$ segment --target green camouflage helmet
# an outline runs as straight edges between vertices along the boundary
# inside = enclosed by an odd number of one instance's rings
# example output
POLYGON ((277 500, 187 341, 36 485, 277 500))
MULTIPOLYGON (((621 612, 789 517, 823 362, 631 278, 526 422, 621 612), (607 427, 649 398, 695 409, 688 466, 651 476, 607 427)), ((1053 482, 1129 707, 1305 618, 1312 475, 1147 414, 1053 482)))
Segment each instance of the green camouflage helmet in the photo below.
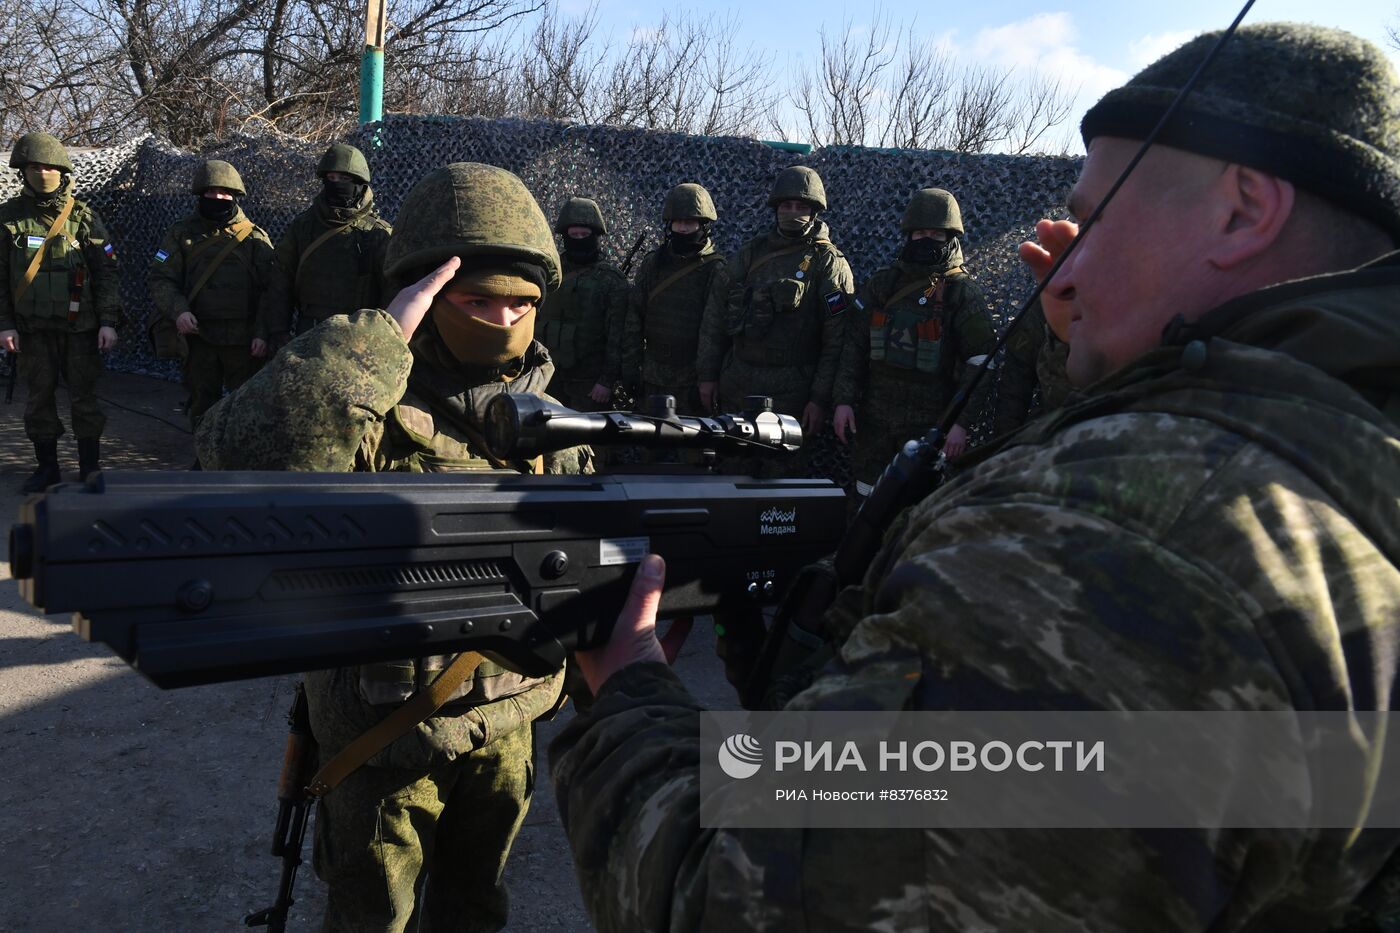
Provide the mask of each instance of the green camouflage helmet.
POLYGON ((938 188, 925 188, 914 193, 903 215, 900 230, 905 233, 921 229, 940 229, 949 231, 960 237, 964 234, 959 204, 951 192, 938 188))
POLYGON ((73 172, 73 166, 64 145, 55 137, 45 132, 32 132, 23 135, 16 142, 10 154, 9 166, 13 168, 22 168, 26 165, 36 163, 55 166, 67 172, 73 172))
POLYGON ((827 201, 823 183, 817 172, 809 167, 798 165, 784 169, 775 179, 768 201, 769 207, 775 207, 780 201, 798 199, 815 204, 818 210, 826 210, 827 201))
POLYGON ((601 235, 606 235, 608 231, 598 204, 594 200, 580 197, 572 197, 565 202, 560 209, 553 231, 562 235, 571 226, 586 226, 601 235))
POLYGON ((712 222, 717 220, 717 210, 709 193, 702 185, 691 183, 676 185, 667 195, 663 206, 662 219, 667 222, 678 219, 695 219, 712 222))
POLYGON ((358 148, 344 143, 338 143, 331 146, 323 155, 317 165, 316 174, 323 179, 328 172, 339 172, 353 176, 363 183, 369 184, 371 180, 370 170, 363 154, 358 148))
POLYGON ((230 163, 220 160, 207 160, 195 171, 191 188, 192 194, 201 195, 208 188, 215 187, 227 189, 241 196, 245 195, 246 191, 239 173, 230 163))
POLYGON ((408 192, 399 209, 400 223, 396 225, 385 250, 385 275, 402 284, 410 275, 433 268, 453 256, 502 256, 543 266, 549 288, 557 287, 561 280, 560 261, 549 224, 534 197, 518 177, 502 168, 478 163, 457 162, 429 172, 408 192))

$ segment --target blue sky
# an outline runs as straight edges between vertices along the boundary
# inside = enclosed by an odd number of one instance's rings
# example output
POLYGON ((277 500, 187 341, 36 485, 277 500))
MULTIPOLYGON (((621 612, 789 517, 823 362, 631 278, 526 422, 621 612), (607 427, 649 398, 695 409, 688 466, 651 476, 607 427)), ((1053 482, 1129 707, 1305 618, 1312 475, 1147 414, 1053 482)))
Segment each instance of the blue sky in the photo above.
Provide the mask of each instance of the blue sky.
MULTIPOLYGON (((1152 60, 1198 32, 1225 27, 1238 10, 1238 4, 1187 0, 1143 4, 1092 0, 1035 5, 994 0, 959 0, 940 4, 885 0, 880 7, 895 23, 914 23, 917 30, 970 62, 1018 67, 1032 72, 1065 75, 1080 88, 1072 123, 1103 93, 1152 60)), ((780 72, 793 68, 804 59, 815 60, 823 26, 830 34, 848 22, 855 30, 867 27, 875 17, 875 5, 834 0, 760 0, 746 3, 727 0, 696 0, 685 8, 697 14, 732 16, 738 20, 740 45, 751 45, 758 54, 770 54, 780 72)), ((1245 21, 1288 20, 1310 22, 1346 29, 1382 45, 1400 68, 1400 52, 1387 43, 1387 27, 1400 27, 1400 0, 1259 0, 1245 21)), ((619 39, 659 21, 663 7, 634 0, 596 0, 600 28, 619 39)), ((566 14, 587 11, 591 0, 559 0, 559 9, 566 14)))

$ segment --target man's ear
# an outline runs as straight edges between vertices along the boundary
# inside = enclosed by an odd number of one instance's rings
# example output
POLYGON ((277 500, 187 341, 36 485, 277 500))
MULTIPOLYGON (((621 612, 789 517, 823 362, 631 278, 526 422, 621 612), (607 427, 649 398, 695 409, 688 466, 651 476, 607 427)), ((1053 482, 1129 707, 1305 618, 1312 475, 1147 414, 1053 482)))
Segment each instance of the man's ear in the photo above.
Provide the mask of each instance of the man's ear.
POLYGON ((1237 164, 1229 164, 1217 180, 1222 209, 1215 243, 1207 258, 1216 269, 1226 270, 1236 268, 1269 250, 1279 240, 1294 209, 1295 189, 1292 183, 1272 175, 1237 164))

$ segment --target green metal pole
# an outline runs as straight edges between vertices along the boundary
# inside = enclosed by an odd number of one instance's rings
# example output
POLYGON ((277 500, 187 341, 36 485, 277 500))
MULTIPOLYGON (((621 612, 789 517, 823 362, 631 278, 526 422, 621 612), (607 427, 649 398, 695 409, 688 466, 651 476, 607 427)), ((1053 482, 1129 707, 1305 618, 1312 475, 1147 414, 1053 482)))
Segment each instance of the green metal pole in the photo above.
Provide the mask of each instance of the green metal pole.
POLYGON ((364 124, 379 121, 383 114, 383 93, 384 53, 383 49, 367 45, 363 53, 360 78, 359 123, 364 124))

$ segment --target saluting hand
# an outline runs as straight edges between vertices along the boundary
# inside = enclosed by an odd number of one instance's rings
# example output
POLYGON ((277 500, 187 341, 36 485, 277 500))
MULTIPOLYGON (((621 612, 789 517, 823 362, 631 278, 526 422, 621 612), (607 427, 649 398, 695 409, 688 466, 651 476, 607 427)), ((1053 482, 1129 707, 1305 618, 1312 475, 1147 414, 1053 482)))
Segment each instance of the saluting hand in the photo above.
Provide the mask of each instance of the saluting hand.
POLYGON ((429 311, 437 294, 451 281, 461 264, 460 257, 453 256, 426 276, 398 292, 385 311, 399 324, 406 340, 410 339, 429 311))

